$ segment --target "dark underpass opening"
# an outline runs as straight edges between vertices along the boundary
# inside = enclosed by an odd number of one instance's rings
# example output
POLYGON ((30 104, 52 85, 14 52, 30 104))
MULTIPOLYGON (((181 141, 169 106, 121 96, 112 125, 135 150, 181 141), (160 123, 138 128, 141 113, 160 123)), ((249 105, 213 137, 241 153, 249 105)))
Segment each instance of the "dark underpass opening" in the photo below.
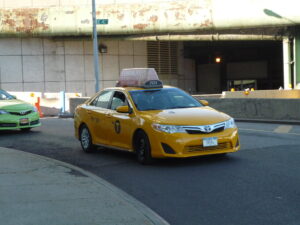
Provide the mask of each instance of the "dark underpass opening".
POLYGON ((197 93, 220 93, 223 91, 228 91, 233 88, 236 90, 243 90, 247 88, 253 88, 256 90, 260 90, 277 89, 283 86, 283 58, 282 41, 211 41, 209 42, 184 42, 184 57, 195 61, 196 71, 196 89, 197 93))

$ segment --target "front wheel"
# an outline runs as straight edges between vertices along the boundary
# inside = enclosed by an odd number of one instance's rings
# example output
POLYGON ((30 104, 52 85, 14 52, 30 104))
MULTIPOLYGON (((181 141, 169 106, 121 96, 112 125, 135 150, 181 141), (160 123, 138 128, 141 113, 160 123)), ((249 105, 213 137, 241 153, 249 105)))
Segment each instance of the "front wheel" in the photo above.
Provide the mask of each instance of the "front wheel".
POLYGON ((92 152, 95 148, 95 147, 92 143, 92 138, 89 131, 88 127, 85 125, 83 125, 80 130, 80 140, 82 148, 84 152, 88 153, 92 152))
POLYGON ((142 131, 138 131, 140 132, 136 135, 135 142, 135 150, 138 162, 145 165, 146 164, 150 164, 152 161, 151 152, 151 148, 150 144, 149 139, 146 133, 142 131))

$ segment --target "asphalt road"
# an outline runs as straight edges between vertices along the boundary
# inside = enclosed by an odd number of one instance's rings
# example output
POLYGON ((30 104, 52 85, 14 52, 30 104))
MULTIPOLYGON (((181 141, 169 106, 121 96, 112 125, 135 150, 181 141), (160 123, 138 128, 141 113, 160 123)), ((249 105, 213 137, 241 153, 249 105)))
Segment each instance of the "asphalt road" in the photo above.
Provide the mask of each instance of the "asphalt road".
POLYGON ((133 154, 108 150, 101 150, 92 154, 86 154, 81 151, 80 143, 73 137, 73 119, 57 119, 51 118, 42 120, 42 127, 34 129, 30 132, 26 133, 18 131, 0 131, 0 146, 17 149, 50 157, 73 164, 97 175, 127 192, 151 208, 173 225, 270 225, 300 225, 300 126, 272 124, 238 123, 242 147, 239 152, 223 157, 207 157, 179 160, 159 160, 150 166, 142 166, 137 163, 133 154))

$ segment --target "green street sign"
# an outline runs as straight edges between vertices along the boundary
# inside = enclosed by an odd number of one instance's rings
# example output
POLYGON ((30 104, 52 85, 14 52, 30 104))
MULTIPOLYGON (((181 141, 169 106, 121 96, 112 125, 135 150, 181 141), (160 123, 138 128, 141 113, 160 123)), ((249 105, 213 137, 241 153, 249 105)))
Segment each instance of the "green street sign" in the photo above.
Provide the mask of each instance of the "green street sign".
POLYGON ((108 23, 108 19, 97 19, 96 22, 97 26, 98 24, 103 25, 109 24, 108 23))

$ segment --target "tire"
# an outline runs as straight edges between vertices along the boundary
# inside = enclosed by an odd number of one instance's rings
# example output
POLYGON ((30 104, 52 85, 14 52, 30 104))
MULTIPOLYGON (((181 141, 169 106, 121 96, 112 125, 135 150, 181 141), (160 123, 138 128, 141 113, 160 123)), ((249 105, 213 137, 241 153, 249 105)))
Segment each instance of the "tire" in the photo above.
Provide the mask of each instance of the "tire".
POLYGON ((93 152, 95 149, 95 145, 92 144, 92 138, 90 134, 90 132, 87 126, 86 125, 82 125, 82 127, 80 129, 80 141, 82 149, 84 152, 89 153, 93 152))
POLYGON ((29 128, 20 128, 22 132, 27 132, 31 130, 30 126, 29 128))
POLYGON ((140 163, 144 165, 151 164, 153 160, 152 161, 151 152, 151 146, 149 140, 149 139, 146 133, 142 131, 139 131, 135 137, 135 149, 137 160, 140 163))

